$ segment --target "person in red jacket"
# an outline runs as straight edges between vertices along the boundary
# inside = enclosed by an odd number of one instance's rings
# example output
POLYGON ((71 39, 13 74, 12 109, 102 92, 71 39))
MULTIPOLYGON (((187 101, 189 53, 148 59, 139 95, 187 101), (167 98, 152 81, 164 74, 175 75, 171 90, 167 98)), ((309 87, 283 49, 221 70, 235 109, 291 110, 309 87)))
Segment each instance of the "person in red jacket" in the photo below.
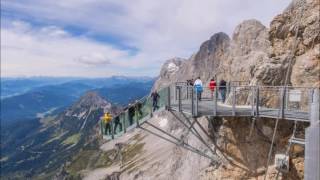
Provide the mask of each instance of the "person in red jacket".
POLYGON ((213 93, 216 87, 216 82, 213 77, 210 81, 209 85, 209 89, 210 87, 212 97, 213 97, 213 93))

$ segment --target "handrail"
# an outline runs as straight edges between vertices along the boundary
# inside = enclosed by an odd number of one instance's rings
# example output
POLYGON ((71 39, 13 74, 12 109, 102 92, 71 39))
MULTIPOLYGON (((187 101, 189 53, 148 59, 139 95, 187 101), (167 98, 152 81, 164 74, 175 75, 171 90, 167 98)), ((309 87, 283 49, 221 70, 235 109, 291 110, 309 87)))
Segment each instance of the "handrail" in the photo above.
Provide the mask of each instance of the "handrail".
MULTIPOLYGON (((115 134, 124 132, 125 133, 127 129, 132 127, 135 125, 139 125, 140 121, 149 116, 152 116, 152 105, 151 101, 150 94, 148 94, 137 100, 132 103, 129 104, 125 107, 124 107, 122 111, 116 114, 113 118, 111 122, 112 133, 115 134), (141 105, 140 109, 137 111, 136 107, 139 102, 141 105), (117 131, 118 126, 123 127, 117 131), (116 119, 117 121, 117 125, 115 125, 116 119), (116 130, 116 132, 112 131, 116 130)), ((168 85, 167 87, 161 88, 158 92, 160 95, 159 102, 158 100, 158 105, 159 109, 163 109, 160 107, 167 106, 169 102, 169 97, 166 96, 170 94, 170 93, 165 91, 170 87, 168 85), (165 94, 164 96, 162 95, 165 94)), ((107 130, 102 128, 101 129, 101 133, 105 132, 107 130)), ((104 126, 105 126, 104 122, 103 122, 99 125, 104 126)))

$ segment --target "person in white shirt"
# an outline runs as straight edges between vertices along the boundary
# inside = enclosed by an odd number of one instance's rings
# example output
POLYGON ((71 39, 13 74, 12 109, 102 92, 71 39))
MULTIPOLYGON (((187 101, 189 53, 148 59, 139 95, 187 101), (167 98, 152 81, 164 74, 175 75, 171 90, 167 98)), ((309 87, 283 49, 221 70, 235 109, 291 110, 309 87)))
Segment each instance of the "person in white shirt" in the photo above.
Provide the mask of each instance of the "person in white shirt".
POLYGON ((201 100, 201 96, 203 89, 203 84, 199 76, 195 81, 194 84, 194 88, 197 94, 197 96, 199 100, 200 102, 201 100))

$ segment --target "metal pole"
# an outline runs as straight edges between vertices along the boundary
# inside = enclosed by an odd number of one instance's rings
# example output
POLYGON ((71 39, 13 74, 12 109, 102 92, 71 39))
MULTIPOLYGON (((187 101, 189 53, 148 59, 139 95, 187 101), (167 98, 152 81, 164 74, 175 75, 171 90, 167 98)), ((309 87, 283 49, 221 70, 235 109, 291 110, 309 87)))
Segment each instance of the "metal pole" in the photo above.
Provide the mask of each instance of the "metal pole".
POLYGON ((311 116, 310 118, 311 122, 311 126, 313 126, 319 124, 320 120, 318 119, 320 119, 319 114, 319 107, 320 99, 319 101, 320 96, 319 94, 319 90, 317 87, 315 90, 314 88, 312 102, 310 110, 311 110, 311 116))
POLYGON ((191 92, 191 112, 193 118, 195 116, 194 105, 194 91, 192 87, 191 92))
POLYGON ((187 143, 184 142, 179 139, 171 134, 161 129, 150 123, 146 121, 145 123, 154 128, 155 129, 156 129, 161 132, 174 139, 178 142, 182 142, 180 143, 184 146, 181 147, 187 147, 195 150, 196 151, 201 152, 201 151, 195 148, 187 143))
POLYGON ((178 109, 180 113, 182 111, 181 104, 181 87, 178 87, 178 109))
POLYGON ((196 92, 196 98, 195 111, 195 115, 197 118, 198 114, 198 108, 199 102, 197 88, 195 92, 196 92))
MULTIPOLYGON (((135 108, 135 114, 136 126, 139 127, 140 127, 139 121, 138 114, 137 110, 139 109, 135 108)), ((137 106, 137 105, 136 104, 136 106, 137 106)), ((151 112, 152 112, 152 111, 151 110, 151 112)))
POLYGON ((162 136, 147 129, 143 127, 139 127, 142 129, 158 137, 171 143, 181 147, 185 149, 195 153, 202 156, 207 158, 213 161, 215 161, 214 159, 203 152, 187 144, 184 144, 182 145, 177 142, 175 142, 172 140, 171 140, 168 138, 162 136), (188 145, 189 146, 184 146, 184 145, 188 145))
MULTIPOLYGON (((188 123, 191 124, 190 127, 177 116, 174 112, 170 111, 173 116, 182 124, 187 128, 188 128, 188 132, 190 128, 192 131, 191 130, 192 134, 193 134, 197 137, 199 138, 200 136, 197 132, 197 131, 192 128, 195 122, 193 122, 191 123, 187 118, 188 123)), ((181 114, 183 114, 182 112, 181 114)))
POLYGON ((167 89, 168 92, 166 93, 168 93, 167 98, 168 98, 167 101, 167 108, 168 110, 171 109, 171 100, 170 87, 172 86, 168 86, 167 89))
POLYGON ((259 100, 260 96, 260 90, 259 86, 257 86, 256 91, 256 105, 255 114, 258 118, 259 116, 259 111, 260 103, 259 105, 260 101, 260 98, 259 100))
POLYGON ((188 85, 186 86, 187 90, 186 99, 190 98, 189 97, 189 89, 188 85))
POLYGON ((310 109, 310 125, 306 130, 305 154, 305 179, 308 180, 319 180, 320 178, 320 170, 319 172, 320 166, 319 162, 320 160, 320 143, 319 136, 320 132, 319 107, 319 90, 318 88, 313 90, 313 92, 311 105, 309 111, 310 109))
POLYGON ((213 107, 214 110, 213 115, 216 116, 217 116, 217 103, 218 95, 217 90, 218 92, 218 86, 214 92, 214 98, 213 96, 214 104, 214 109, 213 107))
POLYGON ((125 111, 123 115, 124 116, 123 119, 123 125, 124 133, 126 133, 126 123, 127 111, 125 111))
POLYGON ((233 92, 232 99, 232 115, 235 116, 236 115, 236 111, 235 107, 236 103, 236 91, 234 85, 232 88, 232 94, 233 92))
POLYGON ((252 117, 255 116, 254 107, 254 103, 256 95, 255 93, 256 93, 255 87, 253 86, 250 87, 251 91, 251 96, 252 94, 251 101, 251 107, 252 107, 251 111, 251 115, 252 117))
POLYGON ((113 118, 111 122, 110 121, 111 125, 110 123, 112 135, 112 139, 114 139, 114 129, 113 125, 114 127, 113 122, 113 118))
POLYGON ((284 117, 284 108, 285 94, 285 87, 282 87, 278 90, 280 90, 279 94, 280 92, 280 113, 281 111, 280 118, 283 119, 284 117))

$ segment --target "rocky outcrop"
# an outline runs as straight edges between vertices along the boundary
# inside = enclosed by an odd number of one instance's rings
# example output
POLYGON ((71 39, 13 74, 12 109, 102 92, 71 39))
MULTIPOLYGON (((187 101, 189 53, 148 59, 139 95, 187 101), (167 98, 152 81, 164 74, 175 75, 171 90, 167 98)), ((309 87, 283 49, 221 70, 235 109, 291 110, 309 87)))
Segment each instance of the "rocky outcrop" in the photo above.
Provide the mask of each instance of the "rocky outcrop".
POLYGON ((320 23, 320 17, 319 13, 320 9, 320 2, 315 0, 297 0, 292 2, 288 8, 281 14, 275 17, 271 23, 269 33, 269 40, 271 44, 269 53, 270 61, 263 64, 261 69, 256 74, 256 78, 265 84, 272 84, 277 85, 290 84, 294 86, 319 86, 320 67, 320 23), (272 82, 270 76, 275 78, 272 82), (288 78, 286 76, 288 70, 288 78))
POLYGON ((178 57, 167 60, 162 66, 161 69, 160 74, 152 89, 160 89, 165 87, 171 84, 173 79, 175 79, 177 74, 178 73, 185 62, 186 60, 182 58, 176 58, 178 57))
MULTIPOLYGON (((193 79, 199 76, 205 83, 212 77, 219 79, 225 79, 229 81, 251 81, 251 84, 274 85, 283 85, 285 84, 299 86, 319 86, 320 66, 320 18, 319 14, 320 8, 319 1, 313 0, 304 1, 298 0, 292 2, 288 8, 281 14, 275 17, 272 22, 269 29, 256 20, 248 20, 244 21, 236 27, 231 40, 226 34, 222 33, 215 34, 201 45, 199 51, 193 55, 187 60, 180 64, 179 70, 175 71, 164 79, 161 75, 154 88, 163 87, 161 84, 167 85, 177 81, 184 81, 188 79, 193 79)), ((166 72, 168 61, 163 67, 161 72, 166 72)))
POLYGON ((250 81, 253 77, 256 71, 258 70, 262 63, 268 61, 268 54, 267 54, 270 43, 268 40, 268 32, 266 27, 256 20, 246 20, 240 24, 236 27, 232 37, 231 44, 228 49, 227 53, 225 55, 221 65, 218 69, 218 79, 225 79, 228 81, 250 81))
POLYGON ((212 77, 215 77, 218 71, 217 70, 224 58, 224 56, 230 44, 230 39, 227 34, 221 32, 215 34, 208 40, 202 43, 198 52, 190 57, 190 59, 182 66, 181 70, 177 72, 175 81, 185 81, 189 79, 195 79, 199 76, 204 82, 208 82, 212 77))
POLYGON ((158 89, 166 86, 175 82, 180 82, 185 81, 189 79, 195 79, 199 76, 204 82, 208 82, 211 78, 216 76, 218 69, 230 44, 230 39, 227 34, 221 32, 215 34, 208 40, 202 43, 198 52, 191 56, 188 60, 184 60, 180 58, 176 58, 166 61, 164 65, 162 66, 159 79, 157 80, 153 89, 158 89), (175 67, 174 70, 171 70, 170 66, 175 67))

